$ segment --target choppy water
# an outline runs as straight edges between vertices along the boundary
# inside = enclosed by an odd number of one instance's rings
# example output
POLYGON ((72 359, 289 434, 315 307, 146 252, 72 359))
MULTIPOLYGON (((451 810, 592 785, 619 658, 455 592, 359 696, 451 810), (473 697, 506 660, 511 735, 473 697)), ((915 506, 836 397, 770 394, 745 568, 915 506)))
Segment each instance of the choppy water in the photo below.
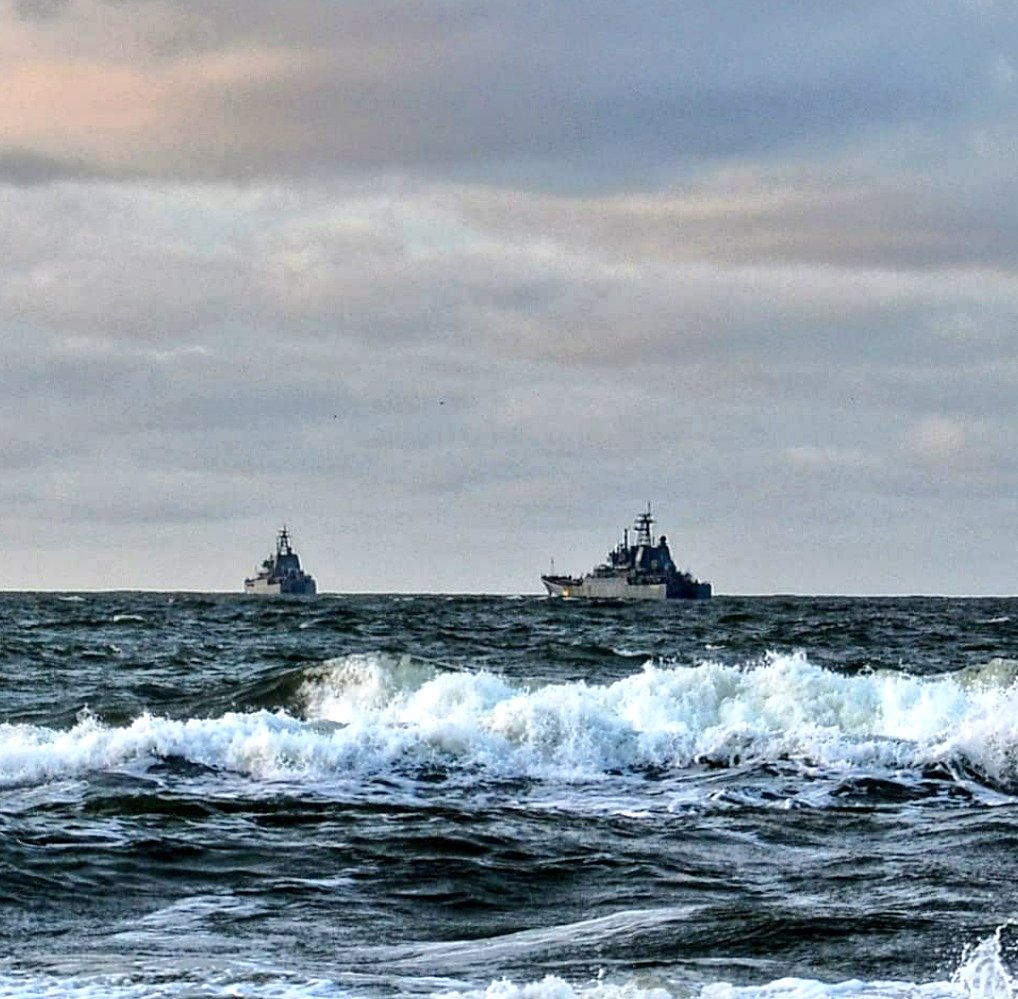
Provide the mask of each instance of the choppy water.
POLYGON ((856 999, 1011 999, 1018 906, 1018 600, 721 598, 707 604, 646 606, 562 604, 537 598, 323 597, 310 604, 164 594, 58 595, 0 595, 0 996, 381 996, 434 993, 529 999, 856 999))

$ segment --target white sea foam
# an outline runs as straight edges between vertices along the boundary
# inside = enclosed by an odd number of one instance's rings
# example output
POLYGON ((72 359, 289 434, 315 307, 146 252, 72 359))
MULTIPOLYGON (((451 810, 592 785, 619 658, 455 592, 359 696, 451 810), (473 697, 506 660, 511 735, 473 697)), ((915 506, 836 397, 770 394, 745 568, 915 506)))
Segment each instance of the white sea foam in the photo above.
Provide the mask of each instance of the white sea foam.
POLYGON ((1018 686, 1014 661, 996 660, 981 669, 928 679, 890 671, 845 677, 813 664, 803 655, 773 655, 746 668, 709 662, 693 667, 652 663, 618 682, 603 684, 576 682, 528 688, 489 673, 449 672, 431 663, 407 657, 354 655, 327 662, 307 677, 298 702, 288 711, 231 712, 217 717, 176 720, 145 714, 119 728, 86 716, 68 731, 22 724, 0 724, 0 787, 38 782, 172 757, 261 779, 344 776, 382 772, 394 766, 442 766, 502 775, 586 780, 629 768, 682 768, 705 761, 722 765, 784 759, 837 771, 878 770, 907 771, 939 762, 971 765, 1004 788, 1018 784, 1018 686))
POLYGON ((649 983, 638 978, 616 981, 602 978, 583 984, 572 984, 552 974, 537 982, 518 984, 505 979, 494 981, 484 989, 449 991, 438 994, 441 999, 674 999, 677 995, 694 999, 1016 999, 1016 984, 1002 960, 999 930, 972 950, 950 980, 921 983, 891 980, 849 980, 833 983, 810 979, 783 978, 759 985, 737 986, 722 982, 696 987, 686 983, 649 983))
POLYGON ((544 766, 585 774, 646 765, 683 767, 698 760, 729 762, 793 757, 832 767, 872 766, 906 768, 962 758, 1003 782, 1018 778, 1018 663, 997 659, 980 669, 931 679, 893 672, 846 676, 823 669, 800 655, 772 655, 746 668, 709 662, 693 667, 647 664, 642 671, 611 684, 567 683, 526 690, 488 673, 448 675, 417 661, 358 655, 333 661, 304 689, 306 716, 338 722, 361 729, 408 733, 476 762, 511 761, 528 774, 544 766))
MULTIPOLYGON (((502 977, 483 987, 431 990, 432 999, 894 999, 1016 999, 1016 984, 1002 959, 1000 931, 973 948, 950 979, 921 982, 852 979, 836 982, 788 977, 754 985, 736 986, 723 981, 697 985, 687 980, 675 981, 661 975, 601 976, 587 982, 572 982, 553 974, 532 982, 516 982, 502 977)), ((205 976, 192 966, 178 974, 162 967, 153 978, 140 971, 99 974, 20 973, 12 969, 0 971, 0 999, 176 999, 183 996, 233 997, 244 996, 254 999, 356 999, 363 991, 322 978, 310 978, 258 969, 209 969, 205 976)), ((427 979, 403 980, 415 995, 428 994, 427 979)))

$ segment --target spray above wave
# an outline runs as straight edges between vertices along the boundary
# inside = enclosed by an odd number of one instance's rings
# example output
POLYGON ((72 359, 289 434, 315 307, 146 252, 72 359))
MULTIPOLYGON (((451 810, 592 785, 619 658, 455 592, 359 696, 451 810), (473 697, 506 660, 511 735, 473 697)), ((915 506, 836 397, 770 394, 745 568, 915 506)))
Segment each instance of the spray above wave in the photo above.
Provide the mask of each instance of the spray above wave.
POLYGON ((423 767, 500 776, 587 780, 618 772, 792 761, 841 773, 916 770, 940 764, 965 766, 998 787, 1018 786, 1018 691, 1013 663, 998 660, 981 670, 928 679, 892 672, 846 676, 815 666, 803 655, 772 655, 746 668, 708 662, 692 667, 650 663, 640 672, 610 684, 567 683, 525 688, 490 673, 454 672, 420 659, 371 654, 342 657, 303 672, 301 683, 288 682, 286 707, 179 720, 144 714, 125 726, 115 728, 87 715, 68 731, 19 724, 0 725, 0 786, 32 782, 172 757, 261 779, 354 777, 423 767))

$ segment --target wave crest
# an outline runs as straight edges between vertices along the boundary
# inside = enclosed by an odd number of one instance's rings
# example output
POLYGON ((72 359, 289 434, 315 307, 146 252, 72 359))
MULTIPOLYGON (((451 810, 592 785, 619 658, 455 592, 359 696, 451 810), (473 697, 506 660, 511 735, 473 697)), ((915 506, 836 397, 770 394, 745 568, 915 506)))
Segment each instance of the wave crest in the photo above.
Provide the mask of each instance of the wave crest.
POLYGON ((458 672, 416 657, 371 654, 344 656, 303 672, 287 708, 255 710, 179 720, 145 714, 118 728, 87 716, 66 731, 21 724, 0 724, 0 785, 36 781, 159 758, 181 758, 195 764, 269 779, 294 775, 341 776, 410 767, 480 768, 498 775, 582 780, 629 770, 792 761, 839 772, 920 770, 934 766, 960 767, 1001 788, 1018 787, 1018 691, 1013 663, 993 662, 982 671, 926 679, 893 671, 846 676, 814 665, 803 655, 772 655, 753 665, 648 663, 640 672, 604 686, 579 682, 526 687, 487 672, 458 672))

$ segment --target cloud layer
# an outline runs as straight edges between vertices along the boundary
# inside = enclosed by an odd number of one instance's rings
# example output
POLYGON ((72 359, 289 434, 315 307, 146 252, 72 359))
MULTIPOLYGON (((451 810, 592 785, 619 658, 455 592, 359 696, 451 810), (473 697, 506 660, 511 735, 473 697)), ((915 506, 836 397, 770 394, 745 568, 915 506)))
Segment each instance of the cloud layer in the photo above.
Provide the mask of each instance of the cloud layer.
POLYGON ((643 5, 638 12, 615 4, 309 3, 23 0, 3 8, 0 37, 0 500, 20 575, 8 586, 234 588, 286 518, 325 589, 534 590, 551 554, 562 568, 587 569, 649 498, 684 561, 723 591, 1011 592, 1015 435, 1018 212, 1013 180, 1016 18, 1010 5, 962 3, 643 5), (374 558, 380 540, 401 550, 399 573, 374 558))

